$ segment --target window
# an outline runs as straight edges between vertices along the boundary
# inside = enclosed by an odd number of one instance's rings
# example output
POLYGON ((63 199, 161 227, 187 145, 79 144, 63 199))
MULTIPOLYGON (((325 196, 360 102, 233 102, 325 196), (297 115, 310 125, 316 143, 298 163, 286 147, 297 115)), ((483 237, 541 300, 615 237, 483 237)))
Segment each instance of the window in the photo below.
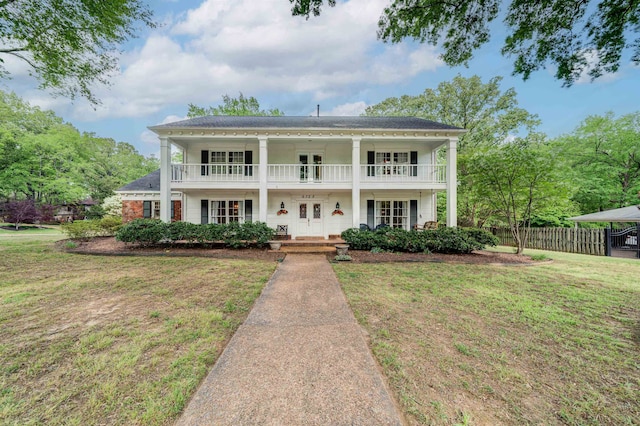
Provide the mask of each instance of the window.
POLYGON ((240 151, 241 152, 228 152, 228 161, 230 165, 229 168, 229 174, 243 174, 243 169, 242 165, 244 164, 244 152, 240 151))
POLYGON ((211 219, 210 223, 223 224, 233 222, 244 222, 244 201, 236 200, 216 200, 211 202, 211 219))
POLYGON ((409 152, 376 152, 375 158, 376 164, 376 174, 381 175, 408 175, 409 152))
POLYGON ((160 219, 160 201, 143 201, 143 217, 145 218, 160 219))
POLYGON ((375 216, 375 222, 376 226, 382 224, 397 228, 407 229, 408 217, 408 201, 376 201, 375 216))
POLYGON ((240 175, 244 173, 245 153, 244 151, 210 151, 210 158, 211 168, 213 174, 229 174, 240 175))

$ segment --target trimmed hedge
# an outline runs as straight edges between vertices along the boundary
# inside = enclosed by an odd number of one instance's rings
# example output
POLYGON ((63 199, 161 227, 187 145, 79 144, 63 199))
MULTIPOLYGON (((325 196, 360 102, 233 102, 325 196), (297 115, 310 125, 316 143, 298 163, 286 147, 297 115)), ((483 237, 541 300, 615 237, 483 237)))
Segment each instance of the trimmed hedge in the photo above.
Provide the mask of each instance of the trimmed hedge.
POLYGON ((499 239, 487 231, 475 228, 457 228, 443 227, 435 230, 409 231, 399 228, 385 228, 374 231, 364 230, 353 228, 343 231, 341 235, 353 250, 380 250, 398 252, 428 252, 452 254, 470 253, 474 250, 481 250, 488 246, 498 245, 499 239))
POLYGON ((72 222, 66 222, 61 225, 61 228, 64 233, 72 239, 81 239, 85 240, 93 237, 102 236, 114 236, 122 225, 122 217, 105 216, 103 219, 84 220, 80 220, 72 222))
POLYGON ((233 222, 226 224, 207 224, 203 225, 177 221, 178 222, 167 223, 154 219, 135 219, 121 227, 116 234, 116 239, 123 242, 132 243, 148 246, 163 244, 172 244, 178 241, 184 241, 190 244, 197 243, 201 244, 222 243, 227 247, 238 248, 252 246, 263 247, 274 237, 275 231, 262 222, 249 222, 243 223, 233 222))

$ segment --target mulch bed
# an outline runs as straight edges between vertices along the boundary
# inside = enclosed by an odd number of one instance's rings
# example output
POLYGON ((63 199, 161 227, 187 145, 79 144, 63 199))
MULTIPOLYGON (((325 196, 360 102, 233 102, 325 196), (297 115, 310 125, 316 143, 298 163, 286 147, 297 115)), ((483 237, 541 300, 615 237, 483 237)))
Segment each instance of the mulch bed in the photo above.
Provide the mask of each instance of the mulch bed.
MULTIPOLYGON (((97 237, 87 241, 74 242, 78 246, 74 248, 67 248, 68 239, 56 242, 58 249, 69 253, 126 256, 189 256, 234 259, 257 259, 271 261, 282 261, 286 253, 257 248, 235 249, 205 247, 197 245, 176 244, 164 247, 144 247, 133 244, 127 244, 117 241, 112 237, 97 237)), ((539 263, 526 256, 520 256, 509 253, 499 253, 484 251, 479 251, 468 254, 434 254, 412 253, 373 253, 366 251, 349 250, 348 254, 350 255, 353 263, 406 262, 438 262, 484 264, 526 265, 539 263)), ((335 254, 327 254, 328 260, 334 260, 335 254)))

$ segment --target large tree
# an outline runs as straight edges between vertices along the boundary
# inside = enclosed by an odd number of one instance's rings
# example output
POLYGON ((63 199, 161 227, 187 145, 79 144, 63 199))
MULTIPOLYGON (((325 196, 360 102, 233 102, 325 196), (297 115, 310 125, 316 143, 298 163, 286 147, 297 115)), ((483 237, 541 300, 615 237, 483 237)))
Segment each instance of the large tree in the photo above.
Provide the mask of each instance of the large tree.
MULTIPOLYGON (((532 72, 548 67, 554 68, 556 77, 566 85, 571 85, 585 72, 593 78, 619 70, 624 54, 628 53, 630 62, 640 65, 640 2, 636 0, 551 0, 541 1, 519 0, 504 1, 494 0, 391 0, 379 20, 378 37, 387 42, 399 42, 408 37, 434 45, 442 44, 444 61, 451 66, 467 64, 477 49, 489 41, 492 22, 499 17, 503 17, 507 32, 502 51, 503 55, 514 58, 514 74, 520 74, 526 81, 532 72)), ((293 4, 292 13, 307 17, 320 14, 324 0, 288 0, 293 4)), ((335 6, 335 0, 327 0, 330 6, 335 6)))
POLYGON ((4 64, 8 54, 30 65, 30 73, 39 80, 41 88, 50 89, 53 93, 73 98, 81 95, 93 103, 99 102, 92 92, 96 83, 106 84, 111 73, 116 72, 118 65, 118 46, 135 36, 139 23, 154 28, 151 11, 143 0, 120 0, 106 1, 84 0, 2 0, 0 4, 0 73, 9 76, 4 64))
POLYGON ((284 116, 283 112, 277 109, 262 110, 258 101, 255 97, 245 97, 241 92, 238 98, 233 98, 228 95, 223 95, 223 104, 215 107, 202 107, 189 103, 187 116, 190 118, 211 115, 247 116, 284 116))
POLYGON ((575 192, 573 198, 579 205, 582 213, 586 213, 627 206, 638 202, 638 195, 640 191, 640 112, 615 117, 612 112, 602 116, 589 116, 581 123, 572 134, 558 138, 555 142, 558 155, 564 159, 566 179, 573 183, 575 192))
POLYGON ((517 95, 514 89, 501 90, 500 85, 501 77, 496 77, 484 84, 478 75, 468 78, 457 76, 451 81, 440 83, 436 89, 427 89, 421 94, 414 96, 405 95, 398 98, 389 98, 366 109, 365 115, 380 116, 416 116, 464 128, 468 131, 460 137, 458 148, 458 174, 460 183, 458 201, 459 224, 467 226, 480 226, 490 217, 494 210, 484 197, 478 196, 473 178, 467 171, 469 159, 475 152, 501 143, 522 131, 531 131, 538 123, 538 118, 518 106, 517 95))

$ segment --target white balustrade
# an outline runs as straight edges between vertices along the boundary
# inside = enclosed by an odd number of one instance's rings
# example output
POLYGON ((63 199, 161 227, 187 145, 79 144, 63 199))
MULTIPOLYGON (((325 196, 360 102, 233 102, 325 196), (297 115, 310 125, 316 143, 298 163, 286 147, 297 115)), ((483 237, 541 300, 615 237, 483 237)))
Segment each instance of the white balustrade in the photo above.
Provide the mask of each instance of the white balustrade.
MULTIPOLYGON (((259 166, 254 164, 243 164, 227 163, 225 164, 171 164, 172 182, 258 182, 259 178, 258 170, 259 166)), ((296 183, 348 183, 352 181, 352 166, 341 164, 311 164, 307 165, 295 164, 270 164, 268 167, 267 178, 269 182, 296 183)), ((446 183, 446 166, 442 165, 361 165, 361 182, 387 182, 446 183)))

